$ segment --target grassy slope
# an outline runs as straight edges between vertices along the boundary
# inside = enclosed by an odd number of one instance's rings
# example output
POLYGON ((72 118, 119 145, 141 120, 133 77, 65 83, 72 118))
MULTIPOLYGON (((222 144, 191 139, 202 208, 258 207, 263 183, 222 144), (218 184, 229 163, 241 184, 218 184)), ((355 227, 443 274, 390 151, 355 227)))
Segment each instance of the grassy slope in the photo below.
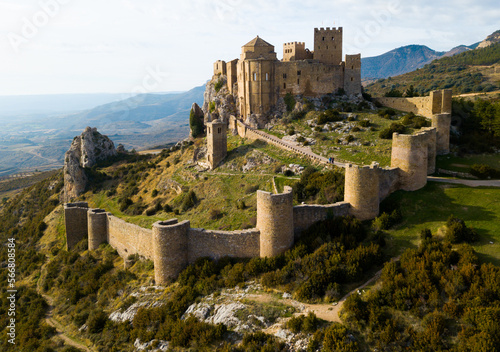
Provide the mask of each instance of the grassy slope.
POLYGON ((427 95, 432 90, 452 88, 454 94, 497 90, 500 88, 500 73, 498 69, 498 62, 500 59, 500 44, 495 45, 487 48, 463 53, 452 57, 448 57, 436 60, 420 69, 401 75, 385 79, 381 79, 365 87, 365 91, 374 96, 382 96, 393 88, 395 88, 403 92, 412 84, 416 91, 422 94, 427 95))
POLYGON ((390 253, 395 256, 402 253, 406 248, 418 246, 419 240, 419 232, 425 228, 430 228, 435 235, 451 215, 464 219, 467 225, 476 229, 480 236, 480 241, 473 244, 481 259, 500 266, 500 188, 474 188, 430 182, 425 188, 414 192, 398 191, 390 196, 387 201, 394 201, 400 204, 404 219, 396 228, 388 231, 390 235, 389 246, 390 253))

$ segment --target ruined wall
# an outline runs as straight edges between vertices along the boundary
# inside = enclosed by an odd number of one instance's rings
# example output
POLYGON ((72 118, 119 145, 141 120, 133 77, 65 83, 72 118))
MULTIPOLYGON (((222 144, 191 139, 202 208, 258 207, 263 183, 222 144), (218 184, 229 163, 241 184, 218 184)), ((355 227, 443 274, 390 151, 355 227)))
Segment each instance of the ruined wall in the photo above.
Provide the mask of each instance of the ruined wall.
POLYGON ((88 246, 89 250, 96 250, 100 244, 108 242, 108 222, 107 220, 108 216, 105 210, 101 209, 89 209, 87 214, 88 220, 88 246))
POLYGON ((143 228, 134 224, 129 223, 110 214, 108 214, 108 240, 110 245, 117 250, 119 255, 123 258, 127 258, 130 254, 137 254, 151 260, 153 259, 152 236, 152 230, 143 228))
POLYGON ((177 219, 173 219, 169 221, 159 221, 153 224, 152 236, 153 248, 153 256, 155 271, 155 282, 158 284, 164 284, 175 278, 188 264, 188 237, 190 225, 190 221, 183 221, 177 224, 177 219))
POLYGON ((192 263, 197 259, 203 257, 209 257, 216 260, 225 256, 243 258, 259 257, 260 253, 260 231, 257 229, 253 229, 237 231, 217 231, 193 228, 189 230, 188 246, 189 250, 188 255, 188 262, 192 263))
POLYGON ((326 220, 329 216, 333 217, 349 215, 350 204, 346 202, 339 202, 334 204, 322 205, 301 205, 293 207, 293 224, 295 239, 296 241, 300 236, 301 232, 307 229, 314 224, 320 221, 326 220))
POLYGON ((345 180, 344 201, 351 204, 350 210, 350 214, 361 220, 366 220, 375 218, 379 213, 379 195, 380 191, 379 168, 377 163, 374 163, 370 166, 359 166, 350 164, 346 165, 345 172, 345 180))
POLYGON ((260 257, 270 257, 278 255, 289 249, 293 244, 294 239, 293 218, 293 196, 291 187, 285 186, 284 194, 272 194, 268 192, 261 191, 257 191, 257 227, 260 231, 260 257))
POLYGON ((66 238, 66 246, 67 250, 71 250, 76 244, 87 237, 88 231, 87 217, 88 207, 88 203, 84 202, 79 202, 75 203, 69 203, 65 204, 64 209, 65 218, 66 238))

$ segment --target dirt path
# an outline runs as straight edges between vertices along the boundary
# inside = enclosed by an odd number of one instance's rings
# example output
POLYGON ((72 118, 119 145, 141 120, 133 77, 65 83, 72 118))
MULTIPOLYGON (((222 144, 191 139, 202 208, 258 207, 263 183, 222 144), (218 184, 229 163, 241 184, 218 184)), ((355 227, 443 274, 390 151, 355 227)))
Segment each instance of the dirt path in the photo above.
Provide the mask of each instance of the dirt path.
POLYGON ((57 331, 56 336, 62 339, 66 345, 72 346, 81 350, 88 352, 93 352, 95 351, 90 349, 86 346, 76 341, 73 337, 69 335, 65 332, 65 328, 59 322, 53 318, 53 309, 54 309, 52 297, 42 294, 42 295, 47 301, 49 305, 46 315, 45 321, 49 326, 54 327, 57 331))
POLYGON ((80 342, 73 336, 67 332, 65 327, 61 324, 53 317, 54 303, 54 299, 50 296, 42 293, 40 285, 41 283, 41 279, 43 276, 44 270, 47 263, 42 266, 40 277, 37 282, 36 290, 48 303, 48 308, 46 313, 45 322, 50 326, 55 328, 57 332, 55 336, 56 336, 62 339, 66 345, 72 346, 81 350, 88 352, 94 352, 94 350, 85 345, 80 342))
MULTIPOLYGON (((291 299, 283 299, 282 302, 295 307, 301 312, 296 313, 296 315, 301 315, 313 312, 317 317, 330 322, 342 322, 339 315, 345 301, 348 297, 354 294, 360 294, 364 288, 379 279, 382 272, 382 269, 375 273, 373 277, 360 286, 350 292, 343 297, 335 304, 310 304, 304 303, 291 299)), ((262 294, 248 295, 246 298, 260 302, 270 302, 276 299, 270 294, 262 294)), ((272 333, 278 327, 272 326, 263 332, 272 333)), ((398 261, 399 257, 390 259, 393 261, 398 261)))
POLYGON ((454 179, 440 177, 437 177, 429 176, 427 181, 431 181, 444 183, 459 184, 465 185, 469 187, 479 187, 483 186, 490 187, 500 187, 500 180, 476 180, 454 179))

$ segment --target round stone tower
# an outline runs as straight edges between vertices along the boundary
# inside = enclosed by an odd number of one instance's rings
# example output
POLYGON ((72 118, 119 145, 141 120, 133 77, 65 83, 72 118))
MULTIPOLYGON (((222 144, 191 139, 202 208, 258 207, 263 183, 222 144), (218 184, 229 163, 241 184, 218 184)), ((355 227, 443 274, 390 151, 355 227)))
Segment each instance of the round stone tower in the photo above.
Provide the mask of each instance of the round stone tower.
POLYGON ((159 221, 154 224, 152 228, 153 232, 153 253, 155 278, 156 284, 164 284, 175 278, 188 264, 188 238, 190 226, 190 222, 186 220, 178 223, 176 218, 168 221, 159 221))
POLYGON ((423 188, 427 182, 428 160, 428 150, 429 136, 425 133, 420 133, 413 135, 409 135, 394 133, 393 137, 391 159, 391 166, 399 168, 401 171, 400 181, 401 189, 407 191, 413 191, 423 188))
POLYGON ((257 227, 260 231, 260 257, 272 257, 280 254, 291 248, 294 242, 293 215, 293 195, 291 187, 286 186, 283 194, 272 194, 268 192, 261 191, 257 191, 257 227))
POLYGON ((100 244, 108 242, 107 218, 107 214, 105 210, 101 209, 89 209, 87 218, 88 220, 88 246, 89 250, 96 250, 100 244))
POLYGON ((345 180, 344 201, 351 204, 350 214, 361 220, 367 220, 375 218, 379 213, 379 196, 380 184, 378 163, 374 163, 370 166, 365 166, 361 167, 356 165, 347 164, 345 171, 345 180))

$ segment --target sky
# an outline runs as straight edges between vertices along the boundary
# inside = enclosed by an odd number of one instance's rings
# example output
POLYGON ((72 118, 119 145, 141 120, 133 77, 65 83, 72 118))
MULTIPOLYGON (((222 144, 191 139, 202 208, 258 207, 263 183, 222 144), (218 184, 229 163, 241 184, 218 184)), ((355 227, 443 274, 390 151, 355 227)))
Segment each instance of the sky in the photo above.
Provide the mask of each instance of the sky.
POLYGON ((306 47, 313 49, 313 32, 315 27, 343 27, 344 54, 361 53, 362 57, 376 56, 398 47, 411 44, 422 44, 439 51, 446 51, 460 44, 469 45, 482 40, 500 27, 500 5, 497 0, 455 0, 451 1, 429 0, 331 0, 327 1, 311 0, 176 0, 0 0, 0 95, 62 94, 71 93, 146 93, 188 90, 205 83, 213 75, 213 62, 219 59, 229 61, 239 57, 242 46, 258 35, 275 46, 278 57, 282 58, 282 45, 287 41, 306 41, 306 47))

